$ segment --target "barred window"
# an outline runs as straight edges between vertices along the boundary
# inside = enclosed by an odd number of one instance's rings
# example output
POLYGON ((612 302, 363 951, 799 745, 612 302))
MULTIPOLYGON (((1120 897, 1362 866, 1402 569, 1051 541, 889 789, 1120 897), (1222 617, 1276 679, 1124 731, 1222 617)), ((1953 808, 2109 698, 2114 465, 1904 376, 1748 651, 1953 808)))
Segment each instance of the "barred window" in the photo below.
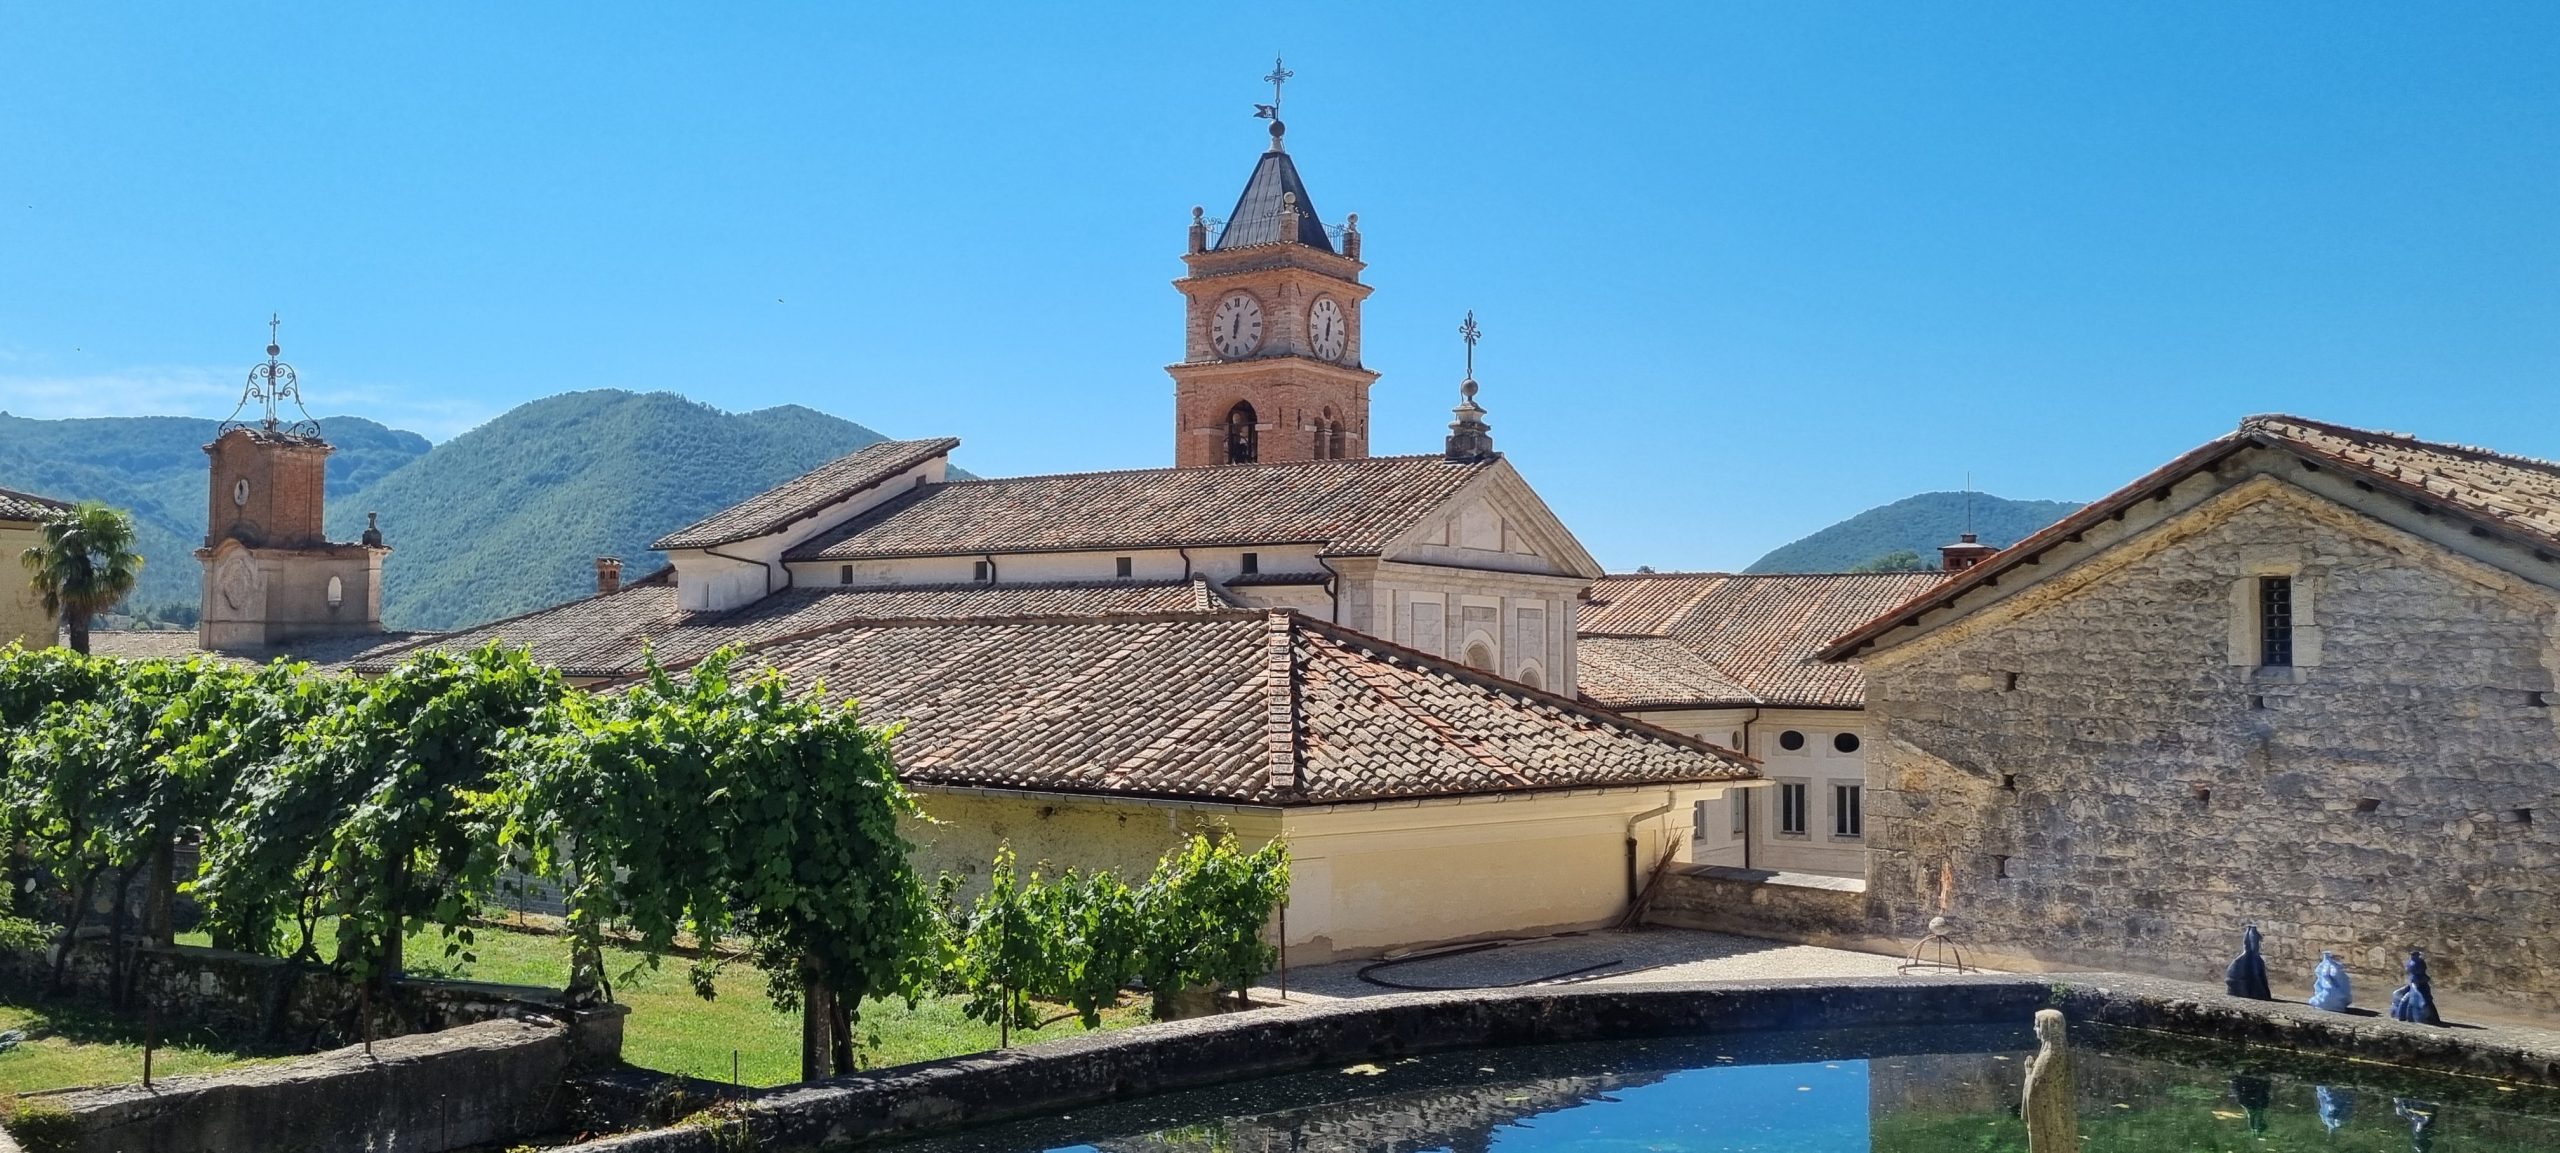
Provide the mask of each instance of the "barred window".
POLYGON ((1809 827, 1809 786, 1802 782, 1781 782, 1778 787, 1779 813, 1779 833, 1789 835, 1805 835, 1809 827))
POLYGON ((1862 838, 1863 819, 1862 808, 1862 786, 1855 784, 1834 784, 1833 789, 1834 836, 1844 838, 1862 838))
POLYGON ((2259 579, 2260 665, 2275 667, 2292 666, 2294 657, 2293 632, 2293 597, 2292 578, 2288 576, 2267 576, 2259 579))

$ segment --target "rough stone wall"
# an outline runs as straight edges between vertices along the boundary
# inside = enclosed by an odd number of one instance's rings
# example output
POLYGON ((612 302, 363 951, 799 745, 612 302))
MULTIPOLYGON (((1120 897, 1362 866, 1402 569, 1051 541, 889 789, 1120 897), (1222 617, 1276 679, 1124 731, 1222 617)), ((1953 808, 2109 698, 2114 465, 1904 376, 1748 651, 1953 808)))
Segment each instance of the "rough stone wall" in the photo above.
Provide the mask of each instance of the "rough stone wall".
POLYGON ((1864 937, 1867 901, 1862 882, 1841 879, 1835 884, 1808 884, 1766 879, 1769 875, 1713 866, 1672 873, 1663 877, 1646 909, 1647 924, 1722 932, 1784 941, 1896 953, 1895 943, 1864 937))
POLYGON ((2240 923, 2257 920, 2278 985, 2301 985, 2324 948, 2346 958, 2366 1005, 2386 1000, 2408 947, 2427 947, 2438 987, 2554 1010, 2560 1003, 2560 814, 2549 807, 2560 758, 2554 707, 2538 703, 2554 687, 2554 594, 2283 483, 2260 476, 1945 630, 1869 659, 1869 932, 1914 938, 1944 901, 1975 944, 2030 961, 2211 977, 2236 949, 2240 923), (2291 571, 2308 613, 2304 667, 2268 670, 2237 663, 2244 584, 2269 571, 2291 571))
POLYGON ((193 1153, 251 1149, 293 1153, 351 1150, 427 1153, 486 1145, 561 1129, 570 1097, 560 1089, 576 1058, 567 1030, 551 1022, 493 1021, 433 1034, 394 1039, 274 1065, 253 1066, 221 1074, 163 1078, 147 1089, 138 1084, 31 1095, 70 1112, 78 1129, 76 1153, 123 1153, 140 1150, 193 1153))

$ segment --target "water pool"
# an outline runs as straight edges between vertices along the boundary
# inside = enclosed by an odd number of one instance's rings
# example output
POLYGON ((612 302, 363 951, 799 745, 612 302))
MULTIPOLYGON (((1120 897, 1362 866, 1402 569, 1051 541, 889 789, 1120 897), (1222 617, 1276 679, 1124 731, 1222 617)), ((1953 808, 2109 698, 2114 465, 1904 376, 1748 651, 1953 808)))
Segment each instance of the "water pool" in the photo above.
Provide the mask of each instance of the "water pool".
MULTIPOLYGON (((1469 1050, 1346 1066, 1167 1094, 893 1146, 900 1153, 1028 1153, 1063 1150, 1336 1153, 1519 1153, 1558 1150, 1666 1153, 2007 1153, 2024 1150, 2019 1081, 2033 1043, 2024 1027, 1756 1034, 1469 1050)), ((2560 1094, 2254 1050, 2217 1049, 2139 1034, 2075 1028, 2075 1059, 2086 1153, 2189 1153, 2195 1151, 2362 1153, 2549 1153, 2560 1150, 2560 1094)))

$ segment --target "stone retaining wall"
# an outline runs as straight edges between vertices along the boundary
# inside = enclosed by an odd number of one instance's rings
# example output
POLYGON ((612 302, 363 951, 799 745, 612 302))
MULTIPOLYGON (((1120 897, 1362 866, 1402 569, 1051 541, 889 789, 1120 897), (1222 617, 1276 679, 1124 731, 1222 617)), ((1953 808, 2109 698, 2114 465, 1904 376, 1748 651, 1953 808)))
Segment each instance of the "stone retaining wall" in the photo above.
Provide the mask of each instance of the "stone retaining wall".
POLYGON ((2101 976, 2054 979, 1988 976, 1822 981, 1587 986, 1408 994, 1260 1011, 1076 1037, 1020 1049, 879 1071, 762 1095, 721 1121, 728 1133, 689 1124, 577 1145, 588 1153, 718 1153, 744 1138, 765 1149, 796 1149, 1010 1119, 1139 1095, 1338 1064, 1468 1047, 1782 1029, 2025 1022, 2040 1008, 2058 1005, 2076 1019, 2560 1087, 2560 1034, 2530 1029, 2445 1030, 2320 1012, 2292 1003, 2234 1001, 2207 988, 2150 978, 2101 976))
POLYGON ((379 1153, 433 1153, 560 1130, 567 1122, 564 1078, 579 1056, 568 1029, 559 1023, 508 1020, 378 1041, 369 1054, 359 1045, 284 1063, 253 1066, 220 1074, 163 1078, 147 1089, 138 1084, 34 1094, 21 1098, 21 1108, 68 1110, 71 1124, 48 1126, 48 1139, 25 1138, 29 1153, 237 1153, 328 1153, 363 1150, 379 1153))
POLYGON ((1647 924, 1723 932, 1782 941, 1895 955, 1903 953, 1908 944, 1885 937, 1870 916, 1864 882, 1850 879, 1748 871, 1734 868, 1706 866, 1664 875, 1646 912, 1647 924))

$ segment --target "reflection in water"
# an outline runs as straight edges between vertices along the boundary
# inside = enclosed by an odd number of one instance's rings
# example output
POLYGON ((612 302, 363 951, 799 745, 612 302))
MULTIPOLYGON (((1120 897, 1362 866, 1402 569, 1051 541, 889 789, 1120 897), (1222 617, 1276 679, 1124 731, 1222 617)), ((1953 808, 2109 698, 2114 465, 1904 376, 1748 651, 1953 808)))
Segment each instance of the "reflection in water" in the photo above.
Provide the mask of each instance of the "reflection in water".
MULTIPOLYGON (((1046 1150, 1097 1150, 1106 1153, 1536 1153, 1552 1149, 1652 1153, 2014 1153, 2026 1145, 2017 1107, 2028 1042, 2025 1030, 1938 1029, 1754 1035, 1478 1050, 1381 1061, 1134 1100, 901 1146, 904 1153, 1029 1153, 1046 1150)), ((2560 1149, 2560 1097, 2436 1079, 2377 1081, 2372 1066, 2269 1067, 2262 1053, 2221 1052, 2093 1031, 2075 1056, 2085 1148, 2140 1153, 2228 1149, 2312 1153, 2519 1153, 2560 1149), (2393 1099, 2392 1115, 2358 1124, 2354 1097, 2357 1088, 2393 1099)))

